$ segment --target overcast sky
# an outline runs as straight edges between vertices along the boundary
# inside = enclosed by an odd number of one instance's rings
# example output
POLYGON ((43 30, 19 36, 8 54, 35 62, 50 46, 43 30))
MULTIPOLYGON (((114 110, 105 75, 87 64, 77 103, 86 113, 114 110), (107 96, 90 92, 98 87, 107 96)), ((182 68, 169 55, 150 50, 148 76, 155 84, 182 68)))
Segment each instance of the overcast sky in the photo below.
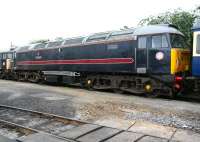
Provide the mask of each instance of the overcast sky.
POLYGON ((193 9, 198 5, 200 5, 200 0, 165 0, 167 1, 159 0, 0 0, 0 51, 4 51, 9 49, 11 42, 16 45, 20 45, 25 44, 33 40, 47 38, 52 39, 58 37, 67 37, 90 34, 90 33, 99 32, 110 30, 117 30, 123 27, 123 26, 136 27, 138 23, 141 19, 149 16, 150 15, 155 15, 166 11, 167 10, 172 10, 177 8, 181 8, 187 10, 193 9))

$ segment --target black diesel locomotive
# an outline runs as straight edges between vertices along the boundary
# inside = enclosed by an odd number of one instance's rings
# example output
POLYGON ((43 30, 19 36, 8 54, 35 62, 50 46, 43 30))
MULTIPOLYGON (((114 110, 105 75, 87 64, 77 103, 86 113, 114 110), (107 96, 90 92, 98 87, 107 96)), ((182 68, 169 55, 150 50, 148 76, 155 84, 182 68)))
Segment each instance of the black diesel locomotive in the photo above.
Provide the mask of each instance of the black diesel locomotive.
POLYGON ((6 72, 9 72, 9 77, 18 80, 27 80, 33 82, 38 82, 44 80, 54 82, 60 82, 72 84, 77 82, 81 83, 84 87, 99 89, 112 89, 116 91, 126 91, 134 93, 145 93, 157 95, 162 94, 172 95, 174 91, 180 91, 181 89, 180 77, 189 70, 190 61, 189 60, 190 52, 185 46, 183 34, 171 25, 156 25, 152 26, 147 26, 134 29, 128 29, 124 30, 100 33, 97 33, 87 37, 70 38, 63 41, 52 41, 45 43, 39 43, 17 48, 11 52, 13 58, 8 58, 6 60, 1 60, 2 64, 6 65, 6 68, 1 68, 1 77, 6 78, 6 72))

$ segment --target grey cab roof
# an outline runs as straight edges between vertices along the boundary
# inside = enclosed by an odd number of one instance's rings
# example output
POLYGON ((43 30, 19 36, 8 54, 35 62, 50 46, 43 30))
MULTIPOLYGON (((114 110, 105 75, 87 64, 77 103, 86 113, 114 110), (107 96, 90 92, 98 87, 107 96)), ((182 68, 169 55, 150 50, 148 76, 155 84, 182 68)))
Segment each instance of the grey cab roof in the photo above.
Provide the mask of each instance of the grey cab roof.
POLYGON ((163 24, 165 25, 154 25, 146 26, 135 29, 134 34, 135 35, 145 35, 152 34, 167 33, 171 33, 183 35, 183 33, 182 33, 172 25, 167 25, 163 24))
POLYGON ((92 42, 104 41, 121 40, 128 38, 134 38, 135 36, 144 35, 154 34, 165 33, 172 33, 176 34, 183 35, 178 29, 171 25, 149 25, 151 26, 146 26, 135 28, 130 28, 116 31, 112 31, 96 33, 92 34, 88 36, 82 36, 64 39, 61 43, 61 41, 50 41, 44 44, 47 44, 47 46, 43 45, 40 45, 40 46, 37 44, 33 46, 34 45, 27 45, 30 47, 25 46, 18 50, 22 51, 27 50, 38 49, 38 45, 41 48, 48 48, 60 46, 66 46, 75 45, 86 44, 92 42))

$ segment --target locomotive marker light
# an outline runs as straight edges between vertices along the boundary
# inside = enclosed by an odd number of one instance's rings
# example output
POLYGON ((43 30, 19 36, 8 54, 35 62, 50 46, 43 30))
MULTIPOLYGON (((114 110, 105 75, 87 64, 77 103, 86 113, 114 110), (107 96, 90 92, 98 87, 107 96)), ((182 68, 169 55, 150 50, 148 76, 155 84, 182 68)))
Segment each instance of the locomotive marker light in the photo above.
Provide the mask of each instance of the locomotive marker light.
POLYGON ((148 82, 145 86, 145 91, 147 92, 151 92, 152 90, 152 85, 149 83, 148 82))
POLYGON ((175 82, 174 86, 175 90, 179 91, 180 89, 181 91, 182 85, 183 77, 179 76, 175 76, 175 82))
POLYGON ((88 86, 89 85, 93 82, 89 79, 88 81, 87 81, 88 86))
POLYGON ((180 85, 176 83, 175 86, 175 88, 177 91, 180 90, 181 86, 180 85))
POLYGON ((92 84, 93 84, 91 79, 87 79, 86 84, 86 88, 90 90, 92 89, 92 84))
POLYGON ((175 81, 179 82, 183 80, 183 77, 177 76, 175 77, 175 81))

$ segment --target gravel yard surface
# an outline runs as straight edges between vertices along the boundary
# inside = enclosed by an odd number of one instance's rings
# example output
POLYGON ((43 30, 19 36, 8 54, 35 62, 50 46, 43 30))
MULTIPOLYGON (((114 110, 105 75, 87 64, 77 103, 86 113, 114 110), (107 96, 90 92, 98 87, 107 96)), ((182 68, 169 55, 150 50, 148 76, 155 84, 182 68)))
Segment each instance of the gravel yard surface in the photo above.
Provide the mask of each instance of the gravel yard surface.
POLYGON ((63 87, 43 85, 19 82, 10 81, 6 81, 0 80, 0 104, 9 105, 29 109, 46 112, 82 120, 85 120, 96 123, 124 129, 127 129, 137 121, 146 121, 167 126, 192 130, 200 133, 200 103, 196 103, 192 102, 164 99, 158 98, 159 99, 154 99, 137 96, 132 95, 93 91, 89 91, 75 87, 63 87))

